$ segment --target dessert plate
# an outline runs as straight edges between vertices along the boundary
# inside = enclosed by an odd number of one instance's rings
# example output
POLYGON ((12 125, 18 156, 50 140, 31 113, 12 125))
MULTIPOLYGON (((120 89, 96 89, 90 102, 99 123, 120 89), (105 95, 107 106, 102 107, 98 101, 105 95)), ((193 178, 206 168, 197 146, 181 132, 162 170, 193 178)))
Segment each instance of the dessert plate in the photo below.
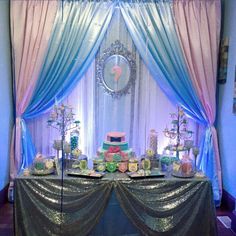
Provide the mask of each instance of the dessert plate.
POLYGON ((172 176, 180 178, 193 178, 194 177, 196 172, 194 171, 191 172, 187 174, 180 172, 172 172, 172 176))

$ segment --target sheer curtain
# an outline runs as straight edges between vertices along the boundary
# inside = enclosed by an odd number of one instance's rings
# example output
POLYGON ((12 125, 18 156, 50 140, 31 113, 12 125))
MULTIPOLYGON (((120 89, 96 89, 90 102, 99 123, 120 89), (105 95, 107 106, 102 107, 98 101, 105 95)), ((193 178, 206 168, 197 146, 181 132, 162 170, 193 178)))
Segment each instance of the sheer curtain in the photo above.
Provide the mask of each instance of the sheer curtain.
POLYGON ((13 135, 11 143, 10 166, 10 175, 12 180, 14 178, 21 167, 25 167, 29 165, 34 155, 34 151, 31 147, 23 150, 23 146, 26 141, 27 131, 24 118, 24 115, 33 93, 40 71, 40 69, 46 55, 49 38, 53 27, 58 5, 57 1, 44 0, 40 0, 36 2, 22 1, 13 0, 10 5, 11 23, 12 55, 14 76, 14 80, 13 84, 14 88, 15 110, 16 116, 15 121, 15 125, 13 129, 13 135), (26 20, 30 18, 32 20, 26 20))
POLYGON ((11 174, 12 178, 21 169, 30 165, 35 156, 35 152, 30 133, 25 120, 36 117, 45 112, 54 104, 55 98, 62 99, 67 95, 82 76, 90 64, 94 57, 103 38, 112 16, 115 3, 78 1, 74 2, 68 1, 64 3, 59 1, 13 1, 11 7, 11 33, 13 41, 13 65, 15 80, 14 88, 16 119, 11 148, 11 174))
MULTIPOLYGON (((102 87, 98 85, 95 75, 95 60, 90 66, 86 73, 75 87, 70 95, 64 99, 64 103, 69 104, 75 108, 76 116, 81 122, 80 148, 90 159, 95 155, 97 149, 105 138, 106 133, 113 130, 124 131, 130 147, 135 151, 137 155, 143 154, 148 145, 147 140, 150 129, 156 129, 159 137, 158 146, 159 154, 168 143, 168 139, 163 136, 163 130, 170 121, 169 113, 176 111, 176 107, 172 104, 161 90, 142 61, 141 57, 135 47, 126 27, 119 8, 116 8, 108 30, 103 40, 98 53, 102 54, 104 50, 110 46, 115 40, 119 39, 126 48, 134 54, 136 60, 137 74, 134 87, 130 89, 130 93, 124 96, 119 99, 115 99, 106 93, 102 87)), ((55 130, 47 128, 47 122, 48 114, 45 114, 39 118, 34 119, 28 122, 37 151, 47 155, 52 155, 56 153, 52 148, 53 139, 59 139, 59 135, 55 130)), ((195 123, 191 122, 191 128, 195 130, 195 123)))
POLYGON ((216 93, 217 65, 219 41, 220 37, 221 14, 220 10, 221 6, 220 0, 192 1, 184 1, 176 0, 173 8, 175 16, 177 28, 181 45, 184 52, 186 63, 190 72, 191 78, 203 107, 206 115, 205 136, 202 143, 201 150, 202 154, 199 163, 204 171, 213 180, 214 193, 219 203, 222 193, 222 189, 221 168, 217 136, 217 132, 214 125, 216 114, 216 93), (219 186, 219 192, 216 186, 219 186))
POLYGON ((212 180, 215 200, 220 201, 221 197, 221 178, 216 131, 213 124, 215 119, 216 80, 217 56, 220 27, 219 21, 220 15, 220 0, 199 1, 189 0, 169 1, 161 0, 152 2, 119 2, 125 21, 135 43, 143 59, 148 66, 156 80, 171 100, 182 105, 189 114, 197 121, 207 127, 206 129, 200 156, 202 168, 209 178, 212 180), (148 40, 148 53, 144 52, 145 45, 148 40), (174 10, 176 15, 173 14, 173 3, 175 7, 174 10), (187 25, 184 19, 187 18, 187 25), (178 34, 176 28, 179 27, 178 34), (185 34, 190 32, 190 36, 185 34))

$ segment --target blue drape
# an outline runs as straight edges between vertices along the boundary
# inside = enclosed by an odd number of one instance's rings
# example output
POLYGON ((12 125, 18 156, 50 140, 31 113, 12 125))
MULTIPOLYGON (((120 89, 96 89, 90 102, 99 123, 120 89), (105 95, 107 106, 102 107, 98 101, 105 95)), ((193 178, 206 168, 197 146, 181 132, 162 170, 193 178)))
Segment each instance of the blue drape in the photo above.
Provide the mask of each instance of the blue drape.
MULTIPOLYGON (((199 122, 207 126, 208 124, 207 117, 197 96, 188 74, 175 28, 171 5, 173 1, 159 0, 161 1, 150 2, 134 1, 130 2, 114 1, 101 2, 73 1, 66 1, 59 10, 46 57, 31 101, 23 116, 24 119, 35 117, 49 109, 54 103, 54 99, 60 100, 68 94, 84 73, 94 57, 111 19, 114 8, 118 3, 121 10, 128 29, 135 44, 145 63, 151 72, 154 78, 165 93, 173 102, 181 104, 192 117, 199 122)), ((209 160, 206 170, 208 176, 212 179, 215 199, 219 199, 218 179, 215 171, 214 154, 210 129, 206 133, 202 148, 208 154, 201 157, 209 160)), ((25 156, 27 148, 29 147, 30 137, 25 126, 23 134, 27 142, 23 142, 23 158, 30 158, 25 156)))
MULTIPOLYGON (((145 63, 151 72, 154 78, 165 93, 173 102, 179 104, 184 107, 188 114, 197 121, 207 127, 208 123, 207 116, 203 108, 190 79, 176 32, 172 9, 172 1, 161 0, 154 2, 120 2, 120 7, 129 31, 135 44, 145 63)), ((210 128, 206 132, 206 133, 200 149, 204 150, 201 157, 202 160, 206 158, 209 160, 206 167, 201 167, 212 181, 214 193, 214 197, 216 201, 220 201, 219 186, 219 182, 215 166, 214 151, 210 128)))
POLYGON ((188 74, 174 24, 174 20, 172 16, 171 1, 143 2, 136 1, 131 3, 125 2, 120 2, 120 7, 129 31, 136 46, 145 63, 151 72, 154 78, 167 96, 169 97, 171 101, 181 104, 193 118, 201 122, 205 122, 205 115, 193 87, 188 74))
POLYGON ((21 144, 22 156, 21 169, 23 169, 29 166, 32 162, 34 157, 35 157, 36 151, 33 143, 31 139, 31 136, 24 119, 20 119, 21 124, 22 135, 21 144))
POLYGON ((113 2, 108 2, 66 1, 58 10, 54 27, 50 41, 47 54, 45 58, 37 84, 30 103, 22 117, 22 124, 24 124, 24 128, 22 128, 22 163, 21 168, 27 167, 32 161, 35 154, 34 148, 28 128, 23 120, 35 117, 43 113, 53 105, 56 99, 61 100, 69 93, 82 76, 94 58, 102 39, 111 19, 115 5, 113 2))
POLYGON ((110 2, 106 2, 66 1, 61 9, 58 11, 57 18, 51 38, 49 47, 35 91, 31 101, 24 115, 25 118, 31 118, 37 116, 42 113, 53 105, 55 98, 61 100, 70 93, 72 89, 87 69, 93 59, 111 19, 114 7, 114 3, 110 2))
POLYGON ((204 171, 211 180, 213 184, 213 190, 215 203, 218 207, 219 206, 221 201, 221 193, 219 190, 219 181, 217 173, 217 166, 215 158, 215 154, 213 142, 213 138, 212 131, 210 126, 209 125, 206 129, 205 134, 201 142, 201 146, 200 151, 199 158, 197 161, 198 167, 204 171))

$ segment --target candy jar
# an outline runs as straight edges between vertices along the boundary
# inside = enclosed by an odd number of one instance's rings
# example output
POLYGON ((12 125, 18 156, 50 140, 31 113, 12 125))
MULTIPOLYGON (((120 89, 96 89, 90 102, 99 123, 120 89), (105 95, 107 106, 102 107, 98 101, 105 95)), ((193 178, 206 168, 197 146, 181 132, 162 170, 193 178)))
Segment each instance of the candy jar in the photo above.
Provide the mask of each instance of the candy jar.
POLYGON ((184 155, 181 161, 181 164, 180 169, 182 173, 182 174, 187 176, 191 174, 193 171, 193 165, 192 161, 188 155, 184 155))
POLYGON ((136 158, 132 158, 129 160, 128 169, 130 172, 137 172, 138 170, 138 160, 136 158))
POLYGON ((111 171, 111 173, 116 171, 117 167, 117 163, 115 162, 106 162, 106 168, 110 173, 111 171))
POLYGON ((105 162, 101 161, 103 160, 98 160, 97 163, 96 168, 98 172, 104 172, 106 170, 106 166, 105 162))
POLYGON ((85 160, 80 160, 79 168, 82 170, 84 170, 88 168, 87 165, 87 160, 83 159, 85 160))
POLYGON ((123 173, 127 171, 128 167, 128 162, 124 161, 125 162, 120 162, 118 163, 118 167, 119 171, 123 173))
POLYGON ((168 171, 169 167, 171 164, 171 160, 170 156, 166 155, 162 155, 160 159, 160 163, 161 167, 160 165, 162 171, 168 171))
POLYGON ((149 145, 149 149, 153 151, 153 155, 154 157, 157 153, 157 151, 158 145, 157 147, 158 143, 158 135, 156 131, 154 130, 156 129, 151 129, 149 134, 148 141, 149 145))
POLYGON ((78 147, 79 137, 79 131, 80 130, 77 129, 73 130, 70 134, 70 139, 71 151, 72 151, 78 147))
POLYGON ((145 170, 150 170, 151 168, 151 162, 148 158, 144 158, 141 160, 142 168, 145 170))

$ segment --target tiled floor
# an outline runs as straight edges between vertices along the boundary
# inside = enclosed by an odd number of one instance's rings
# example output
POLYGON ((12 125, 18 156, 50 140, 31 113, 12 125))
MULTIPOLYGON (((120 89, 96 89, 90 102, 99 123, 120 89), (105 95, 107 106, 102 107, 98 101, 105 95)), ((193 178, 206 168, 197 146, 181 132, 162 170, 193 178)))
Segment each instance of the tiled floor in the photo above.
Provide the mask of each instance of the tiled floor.
MULTIPOLYGON (((1 209, 0 207, 0 236, 12 236, 14 235, 13 224, 13 204, 6 203, 1 209)), ((225 228, 223 224, 217 220, 218 231, 218 235, 221 236, 236 236, 236 234, 232 231, 229 229, 225 228)), ((231 215, 232 214, 228 212, 223 209, 217 209, 217 215, 220 216, 225 216, 225 215, 230 217, 231 215)))
POLYGON ((1 207, 0 210, 0 236, 12 236, 14 235, 13 224, 13 204, 8 203, 1 207))
MULTIPOLYGON (((236 234, 230 229, 225 228, 223 224, 219 221, 217 220, 218 231, 218 235, 221 236, 235 236, 236 234)), ((230 219, 232 215, 233 214, 229 212, 224 209, 220 208, 218 210, 217 208, 216 214, 217 212, 217 216, 228 216, 230 219)))

